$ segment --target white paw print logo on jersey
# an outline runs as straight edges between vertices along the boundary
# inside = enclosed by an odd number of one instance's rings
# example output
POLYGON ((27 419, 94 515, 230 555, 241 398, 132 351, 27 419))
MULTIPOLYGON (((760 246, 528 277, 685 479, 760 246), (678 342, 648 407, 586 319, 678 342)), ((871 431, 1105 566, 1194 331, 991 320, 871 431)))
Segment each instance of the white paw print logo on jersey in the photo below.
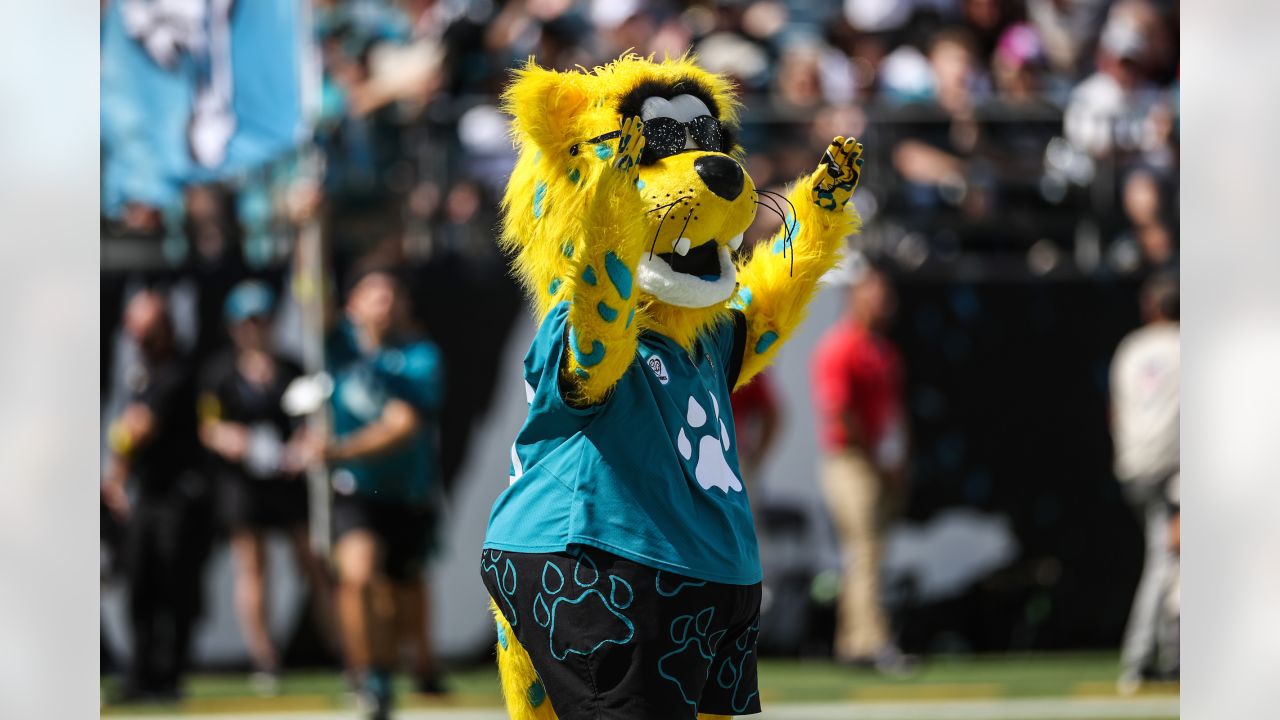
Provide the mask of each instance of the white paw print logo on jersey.
POLYGON ((702 489, 718 488, 726 493, 732 490, 742 492, 743 486, 731 467, 726 456, 732 444, 727 427, 720 416, 720 409, 714 395, 709 395, 713 412, 710 418, 705 409, 693 396, 689 396, 686 421, 697 441, 696 450, 683 426, 677 435, 677 448, 685 461, 692 461, 696 451, 695 476, 702 489))

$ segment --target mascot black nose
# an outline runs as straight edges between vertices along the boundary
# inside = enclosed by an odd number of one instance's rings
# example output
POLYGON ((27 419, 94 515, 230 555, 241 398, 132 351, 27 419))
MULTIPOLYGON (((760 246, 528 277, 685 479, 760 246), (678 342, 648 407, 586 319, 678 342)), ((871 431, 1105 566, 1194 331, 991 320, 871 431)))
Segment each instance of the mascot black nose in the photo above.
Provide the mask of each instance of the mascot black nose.
POLYGON ((704 183, 712 192, 728 201, 732 201, 738 197, 742 191, 744 184, 744 174, 740 165, 735 161, 723 155, 705 155, 695 160, 694 167, 697 173, 704 183))

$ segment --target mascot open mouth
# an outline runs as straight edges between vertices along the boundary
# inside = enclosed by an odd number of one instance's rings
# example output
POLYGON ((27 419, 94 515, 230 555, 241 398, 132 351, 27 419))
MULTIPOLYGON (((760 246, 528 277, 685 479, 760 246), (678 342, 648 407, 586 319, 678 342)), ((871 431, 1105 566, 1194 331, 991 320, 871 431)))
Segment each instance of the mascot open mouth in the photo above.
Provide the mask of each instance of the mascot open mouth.
MULTIPOLYGON (((669 253, 662 253, 658 255, 676 272, 695 276, 703 280, 713 282, 721 276, 721 269, 717 244, 713 241, 704 243, 682 255, 673 251, 669 253)), ((688 239, 681 239, 680 243, 687 243, 688 239)))
MULTIPOLYGON (((666 304, 691 308, 705 308, 727 301, 734 291, 736 283, 736 272, 729 247, 712 240, 687 250, 683 255, 677 252, 644 255, 638 267, 637 282, 642 289, 666 304)), ((683 238, 676 242, 677 248, 687 247, 690 242, 683 238)), ((736 237, 733 245, 741 241, 736 237)))

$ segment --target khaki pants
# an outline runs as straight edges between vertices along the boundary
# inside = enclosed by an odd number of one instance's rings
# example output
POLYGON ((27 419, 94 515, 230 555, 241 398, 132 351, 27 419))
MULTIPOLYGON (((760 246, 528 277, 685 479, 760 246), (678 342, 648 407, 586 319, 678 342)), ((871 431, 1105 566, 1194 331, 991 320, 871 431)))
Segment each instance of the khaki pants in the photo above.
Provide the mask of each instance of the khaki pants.
POLYGON ((822 485, 829 511, 838 535, 843 563, 843 579, 837 612, 835 655, 840 660, 870 659, 889 644, 887 623, 880 599, 879 579, 883 532, 889 513, 889 497, 882 477, 863 452, 854 449, 825 456, 822 468, 822 485))
POLYGON ((1170 617, 1166 607, 1169 585, 1177 569, 1177 560, 1170 546, 1171 507, 1166 492, 1170 477, 1129 479, 1124 488, 1126 497, 1145 529, 1145 556, 1141 578, 1136 590, 1123 641, 1121 658, 1122 672, 1140 677, 1144 671, 1166 671, 1178 667, 1178 649, 1176 643, 1170 644, 1161 629, 1170 627, 1170 617))

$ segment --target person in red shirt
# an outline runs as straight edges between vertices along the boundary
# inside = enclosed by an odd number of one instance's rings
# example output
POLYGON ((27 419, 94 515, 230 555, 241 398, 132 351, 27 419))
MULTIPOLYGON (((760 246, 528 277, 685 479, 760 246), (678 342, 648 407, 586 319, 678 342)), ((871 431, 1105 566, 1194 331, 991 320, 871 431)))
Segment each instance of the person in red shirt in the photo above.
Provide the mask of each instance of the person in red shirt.
POLYGON ((766 371, 757 375, 751 382, 735 391, 731 397, 732 409, 739 451, 739 462, 743 480, 751 503, 752 511, 759 525, 758 473, 762 470, 764 460, 778 437, 781 425, 781 413, 770 372, 766 371))
POLYGON ((838 609, 834 653, 839 662, 873 666, 884 672, 901 672, 908 663, 890 638, 879 589, 882 537, 891 509, 900 499, 906 467, 907 432, 903 404, 903 370, 898 350, 885 335, 896 310, 896 295, 885 273, 869 266, 851 289, 848 310, 824 336, 812 360, 812 385, 824 458, 821 471, 822 489, 839 538, 845 569, 838 609))

